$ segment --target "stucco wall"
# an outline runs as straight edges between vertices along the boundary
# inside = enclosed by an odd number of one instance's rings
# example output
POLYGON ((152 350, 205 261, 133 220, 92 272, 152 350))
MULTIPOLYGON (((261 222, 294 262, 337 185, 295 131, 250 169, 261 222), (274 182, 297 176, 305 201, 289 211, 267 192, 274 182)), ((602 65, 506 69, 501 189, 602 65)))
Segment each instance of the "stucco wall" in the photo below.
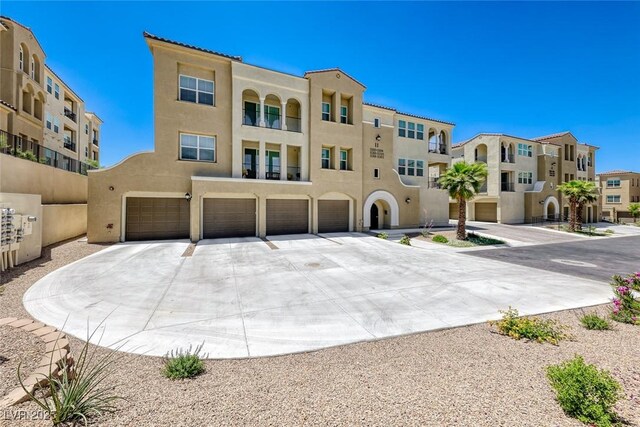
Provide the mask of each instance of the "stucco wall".
POLYGON ((0 192, 0 206, 15 209, 16 214, 35 216, 37 221, 32 222, 32 234, 25 236, 20 245, 18 252, 18 265, 40 257, 42 245, 42 231, 43 221, 40 195, 26 194, 4 193, 0 192))
POLYGON ((41 195, 43 204, 67 203, 86 203, 88 183, 86 176, 30 161, 3 154, 0 154, 0 192, 11 193, 37 194, 41 195))
POLYGON ((46 246, 55 243, 74 237, 82 235, 86 233, 87 223, 87 204, 57 204, 53 205, 42 205, 42 246, 46 246))

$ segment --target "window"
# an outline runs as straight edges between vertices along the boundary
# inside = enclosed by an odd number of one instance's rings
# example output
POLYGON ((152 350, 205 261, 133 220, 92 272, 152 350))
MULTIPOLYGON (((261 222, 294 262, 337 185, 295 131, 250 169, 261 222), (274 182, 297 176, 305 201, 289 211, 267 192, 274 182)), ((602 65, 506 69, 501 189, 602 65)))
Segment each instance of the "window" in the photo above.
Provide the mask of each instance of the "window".
POLYGON ((608 179, 607 182, 607 187, 610 188, 617 188, 621 186, 621 182, 619 178, 615 178, 613 179, 608 179))
POLYGON ((46 82, 46 91, 50 94, 52 94, 53 86, 53 82, 51 77, 47 77, 46 82))
POLYGON ((52 117, 50 113, 48 112, 45 113, 45 117, 46 125, 47 129, 51 130, 52 128, 52 117))
POLYGON ((215 160, 215 137, 189 134, 180 134, 180 160, 190 160, 214 162, 215 160))
POLYGON ((423 175, 424 177, 424 161, 420 160, 417 160, 416 163, 416 176, 422 177, 423 175))
POLYGON ((331 119, 330 114, 331 112, 331 108, 330 103, 324 102, 322 104, 322 120, 325 121, 330 121, 331 119))
POLYGON ((607 203, 621 203, 621 196, 619 195, 607 195, 607 203))
POLYGON ((322 162, 321 167, 324 169, 330 169, 330 149, 328 148, 322 148, 322 155, 321 153, 322 158, 322 162))
POLYGON ((549 170, 549 176, 551 177, 555 177, 556 175, 556 171, 554 170, 549 170))
POLYGON ((54 95, 56 99, 60 99, 60 87, 56 82, 54 85, 54 95))
POLYGON ((373 175, 374 179, 379 179, 380 177, 379 172, 379 168, 374 168, 373 175))
POLYGON ((56 117, 54 117, 53 120, 53 130, 55 133, 59 133, 59 125, 60 127, 59 119, 56 117))
POLYGON ((532 146, 530 145, 519 143, 518 146, 518 155, 528 157, 532 157, 532 146))
POLYGON ((416 175, 415 174, 415 160, 411 160, 410 158, 407 162, 407 175, 412 176, 416 175))
POLYGON ((35 64, 35 60, 33 56, 30 61, 30 75, 33 80, 35 80, 35 69, 36 65, 35 64))
POLYGON ((588 156, 587 161, 588 167, 592 167, 593 165, 593 158, 591 152, 588 156))
POLYGON ((380 120, 379 118, 375 118, 374 121, 374 127, 376 128, 380 128, 380 120))
POLYGON ((22 46, 20 46, 19 51, 19 69, 22 70, 24 69, 24 54, 22 46))
POLYGON ((89 148, 85 147, 85 157, 88 157, 88 149, 89 148))
POLYGON ((417 128, 416 137, 418 140, 424 140, 424 125, 422 124, 417 124, 417 128))
POLYGON ((342 124, 347 124, 348 122, 348 107, 346 106, 341 106, 341 110, 340 121, 342 124))
POLYGON ((200 79, 188 76, 180 75, 179 79, 180 93, 180 100, 190 102, 207 105, 214 105, 214 82, 209 80, 200 79))
POLYGON ((85 124, 85 134, 87 134, 88 136, 89 132, 89 128, 88 124, 85 124))
POLYGON ((402 158, 398 160, 398 173, 401 175, 405 175, 406 173, 406 159, 402 159, 402 158))
POLYGON ((346 150, 340 150, 340 170, 348 170, 348 151, 346 150))
POLYGON ((407 137, 410 138, 415 138, 415 123, 411 122, 408 122, 408 128, 407 137))
POLYGON ((406 121, 400 120, 399 123, 398 136, 402 137, 406 137, 406 121))
POLYGON ((531 172, 518 172, 518 183, 521 184, 532 184, 533 178, 533 173, 531 172))

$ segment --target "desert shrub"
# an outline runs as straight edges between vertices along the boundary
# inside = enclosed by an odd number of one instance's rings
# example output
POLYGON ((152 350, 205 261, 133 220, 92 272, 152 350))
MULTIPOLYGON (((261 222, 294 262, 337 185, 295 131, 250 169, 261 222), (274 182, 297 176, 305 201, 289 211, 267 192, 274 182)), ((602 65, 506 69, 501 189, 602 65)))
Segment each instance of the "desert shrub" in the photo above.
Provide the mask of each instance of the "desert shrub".
POLYGON ((442 235, 435 235, 431 240, 437 243, 444 243, 444 244, 448 243, 448 238, 442 235))
POLYGON ((411 244, 409 236, 405 234, 405 236, 404 234, 400 240, 400 242, 401 244, 411 246, 411 244))
POLYGON ((617 288, 623 286, 628 287, 639 292, 640 292, 640 271, 638 272, 632 273, 624 277, 617 275, 613 275, 611 285, 617 288))
POLYGON ((173 380, 178 379, 183 379, 192 378, 200 374, 205 371, 204 363, 202 359, 207 357, 207 355, 200 356, 201 351, 204 344, 203 342, 192 351, 192 345, 185 351, 181 349, 173 350, 164 357, 164 367, 163 372, 166 377, 173 380))
POLYGON ((382 232, 378 234, 377 237, 381 239, 386 240, 388 239, 388 233, 384 232, 382 232))
POLYGON ((637 299, 629 286, 615 286, 614 282, 613 293, 614 291, 613 306, 611 316, 612 319, 618 322, 636 325, 640 325, 640 300, 637 299))
POLYGON ((604 233, 609 234, 613 234, 615 233, 614 230, 610 229, 606 229, 605 228, 604 233))
POLYGON ((475 244, 480 246, 485 245, 491 245, 504 244, 505 242, 501 240, 491 238, 487 237, 479 236, 475 234, 471 233, 469 233, 467 237, 467 240, 475 244))
POLYGON ((617 421, 617 417, 613 409, 614 405, 622 396, 622 389, 618 382, 606 370, 598 370, 596 366, 585 363, 582 357, 576 355, 575 358, 557 365, 547 366, 547 376, 556 394, 556 398, 562 408, 567 415, 576 418, 582 422, 600 427, 614 426, 617 421))
POLYGON ((580 319, 581 324, 587 329, 592 330, 607 330, 611 329, 611 325, 605 318, 601 317, 596 313, 592 313, 584 314, 580 319))
POLYGON ((560 341, 571 337, 564 331, 568 328, 553 320, 547 320, 534 317, 520 317, 517 310, 510 307, 505 311, 500 311, 503 315, 502 319, 496 322, 490 322, 495 325, 500 333, 517 340, 524 339, 540 343, 547 342, 556 346, 560 341))

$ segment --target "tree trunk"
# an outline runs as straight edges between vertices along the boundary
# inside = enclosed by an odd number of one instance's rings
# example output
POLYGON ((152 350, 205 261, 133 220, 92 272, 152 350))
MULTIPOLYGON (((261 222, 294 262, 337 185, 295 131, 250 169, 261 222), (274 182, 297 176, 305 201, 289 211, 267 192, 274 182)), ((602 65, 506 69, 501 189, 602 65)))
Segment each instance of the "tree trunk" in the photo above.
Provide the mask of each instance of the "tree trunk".
POLYGON ((462 198, 458 198, 459 212, 457 228, 457 234, 456 238, 459 240, 466 240, 466 200, 462 198))
POLYGON ((583 218, 583 204, 581 203, 577 203, 576 208, 576 230, 582 230, 583 218))
POLYGON ((577 204, 575 200, 570 199, 570 211, 569 224, 569 228, 571 232, 575 232, 576 230, 576 224, 577 204))

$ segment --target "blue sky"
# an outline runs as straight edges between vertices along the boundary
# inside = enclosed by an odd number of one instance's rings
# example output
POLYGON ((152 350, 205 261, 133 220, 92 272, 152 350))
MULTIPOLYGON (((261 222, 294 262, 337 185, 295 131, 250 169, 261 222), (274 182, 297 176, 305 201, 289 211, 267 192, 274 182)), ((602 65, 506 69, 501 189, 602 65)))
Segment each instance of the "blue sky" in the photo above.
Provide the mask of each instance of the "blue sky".
POLYGON ((245 3, 95 2, 37 3, 1 1, 0 12, 32 28, 44 48, 47 62, 85 101, 88 107, 104 120, 100 162, 107 166, 134 152, 153 149, 152 58, 141 34, 143 29, 160 36, 243 57, 246 62, 300 75, 306 70, 338 66, 366 85, 365 100, 455 123, 454 143, 482 132, 499 132, 529 137, 569 130, 581 141, 602 147, 597 155, 597 170, 620 169, 640 169, 640 3, 554 3, 458 2, 370 3, 245 3))

